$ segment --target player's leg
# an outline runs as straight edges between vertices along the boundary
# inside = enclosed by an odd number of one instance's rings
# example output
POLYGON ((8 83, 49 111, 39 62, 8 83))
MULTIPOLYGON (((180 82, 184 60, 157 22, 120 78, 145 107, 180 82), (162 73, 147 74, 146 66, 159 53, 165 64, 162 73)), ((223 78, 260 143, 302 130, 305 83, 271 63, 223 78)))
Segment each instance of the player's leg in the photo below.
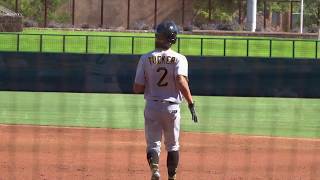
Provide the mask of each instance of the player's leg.
POLYGON ((180 116, 180 110, 178 106, 173 106, 173 108, 171 107, 168 114, 167 120, 162 123, 164 123, 163 128, 164 126, 164 133, 166 149, 168 152, 167 159, 168 179, 172 180, 176 179, 176 173, 179 162, 179 146, 180 116))
POLYGON ((159 162, 159 156, 157 152, 153 150, 149 150, 147 153, 147 160, 152 174, 151 176, 151 180, 156 180, 160 179, 159 162))
POLYGON ((155 180, 160 178, 159 167, 159 160, 161 144, 162 130, 161 124, 157 117, 159 117, 159 112, 156 111, 152 108, 147 105, 145 109, 145 114, 144 112, 145 120, 145 134, 147 146, 146 150, 147 156, 147 160, 152 173, 152 175, 151 179, 155 179, 155 180))
POLYGON ((169 180, 175 180, 176 178, 176 171, 178 166, 179 160, 179 151, 168 151, 167 160, 168 177, 169 180))

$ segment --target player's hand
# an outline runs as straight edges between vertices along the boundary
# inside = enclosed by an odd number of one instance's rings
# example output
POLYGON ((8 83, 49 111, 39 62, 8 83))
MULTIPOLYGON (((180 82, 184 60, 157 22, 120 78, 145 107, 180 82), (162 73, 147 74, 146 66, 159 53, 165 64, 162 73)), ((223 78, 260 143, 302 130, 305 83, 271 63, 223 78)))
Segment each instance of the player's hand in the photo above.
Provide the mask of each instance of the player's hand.
POLYGON ((198 120, 195 109, 195 103, 194 102, 190 104, 189 103, 188 107, 190 111, 192 116, 192 121, 193 119, 194 123, 197 123, 198 121, 198 120))

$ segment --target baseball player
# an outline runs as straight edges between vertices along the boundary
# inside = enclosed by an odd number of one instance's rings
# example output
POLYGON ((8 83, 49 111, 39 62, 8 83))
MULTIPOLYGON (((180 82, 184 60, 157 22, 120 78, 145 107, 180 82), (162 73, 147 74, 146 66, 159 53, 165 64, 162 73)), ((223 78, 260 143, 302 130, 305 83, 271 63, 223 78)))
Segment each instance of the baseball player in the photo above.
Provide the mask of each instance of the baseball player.
POLYGON ((167 159, 168 179, 172 180, 176 179, 176 170, 178 166, 179 158, 179 142, 180 120, 180 108, 179 106, 184 97, 187 102, 194 122, 198 121, 195 109, 195 105, 192 98, 188 83, 188 63, 186 57, 169 48, 176 42, 178 29, 174 22, 170 21, 164 21, 156 27, 156 38, 155 43, 156 49, 142 56, 139 61, 136 72, 135 81, 133 87, 133 91, 136 93, 144 93, 146 104, 144 112, 145 124, 145 134, 147 146, 146 150, 147 158, 152 174, 151 179, 156 180, 160 179, 159 164, 159 160, 162 135, 164 136, 164 143, 168 152, 167 159))

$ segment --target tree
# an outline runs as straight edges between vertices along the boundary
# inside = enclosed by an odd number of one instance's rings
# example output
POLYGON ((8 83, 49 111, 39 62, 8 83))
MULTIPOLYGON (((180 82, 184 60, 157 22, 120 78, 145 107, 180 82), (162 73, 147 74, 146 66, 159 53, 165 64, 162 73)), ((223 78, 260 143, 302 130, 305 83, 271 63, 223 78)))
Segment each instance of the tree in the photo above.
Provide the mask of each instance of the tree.
MULTIPOLYGON (((212 0, 211 18, 213 23, 224 22, 230 22, 235 18, 238 6, 238 0, 212 0)), ((207 23, 204 21, 208 21, 209 17, 209 10, 208 3, 209 5, 209 0, 195 0, 194 3, 194 14, 196 23, 207 23)))
MULTIPOLYGON (((213 23, 220 22, 227 22, 234 21, 238 15, 238 5, 240 0, 212 0, 212 7, 211 13, 212 17, 211 18, 213 23)), ((316 24, 320 25, 320 0, 304 0, 305 4, 305 26, 311 26, 312 24, 316 24)), ((194 20, 196 24, 203 24, 208 23, 209 15, 209 9, 208 4, 209 0, 194 0, 194 20)), ((266 0, 267 4, 267 9, 271 12, 290 12, 290 2, 278 2, 274 1, 270 2, 271 1, 266 0)), ((293 12, 300 12, 300 3, 295 2, 293 8, 293 12)), ((263 8, 264 0, 258 0, 258 10, 263 12, 263 8)), ((244 4, 246 3, 246 0, 243 0, 244 4)), ((243 14, 246 10, 244 9, 243 14)))
POLYGON ((1 0, 0 5, 4 6, 9 9, 14 10, 15 8, 15 1, 11 0, 1 0))
POLYGON ((305 25, 307 26, 316 25, 320 26, 320 1, 314 0, 305 0, 305 25))
MULTIPOLYGON (((33 20, 39 23, 44 21, 44 13, 45 9, 44 8, 44 4, 45 0, 19 0, 19 10, 22 15, 27 19, 33 20)), ((55 21, 61 22, 63 23, 67 22, 72 18, 68 17, 70 16, 67 12, 58 14, 56 14, 56 10, 68 1, 64 0, 47 0, 48 14, 49 19, 55 21)), ((10 9, 15 9, 15 0, 2 0, 1 4, 5 6, 10 9)))

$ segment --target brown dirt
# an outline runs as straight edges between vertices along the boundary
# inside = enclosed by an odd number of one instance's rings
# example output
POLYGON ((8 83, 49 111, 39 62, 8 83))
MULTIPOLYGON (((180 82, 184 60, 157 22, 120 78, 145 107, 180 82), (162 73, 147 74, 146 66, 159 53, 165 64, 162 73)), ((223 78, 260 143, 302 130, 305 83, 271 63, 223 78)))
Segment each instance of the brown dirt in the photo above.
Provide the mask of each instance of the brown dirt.
MULTIPOLYGON (((134 131, 103 129, 64 128, 29 126, 13 126, 1 125, 0 130, 0 180, 15 179, 34 179, 48 180, 53 179, 88 179, 92 180, 107 179, 123 180, 130 179, 149 179, 149 172, 145 157, 145 144, 143 131, 134 131)), ((320 140, 240 136, 234 135, 222 135, 198 133, 181 133, 181 158, 178 179, 189 180, 228 179, 232 180, 253 179, 276 179, 280 180, 316 179, 320 176, 320 140)), ((165 154, 164 150, 161 159, 161 169, 163 177, 166 177, 165 168, 165 154)))

